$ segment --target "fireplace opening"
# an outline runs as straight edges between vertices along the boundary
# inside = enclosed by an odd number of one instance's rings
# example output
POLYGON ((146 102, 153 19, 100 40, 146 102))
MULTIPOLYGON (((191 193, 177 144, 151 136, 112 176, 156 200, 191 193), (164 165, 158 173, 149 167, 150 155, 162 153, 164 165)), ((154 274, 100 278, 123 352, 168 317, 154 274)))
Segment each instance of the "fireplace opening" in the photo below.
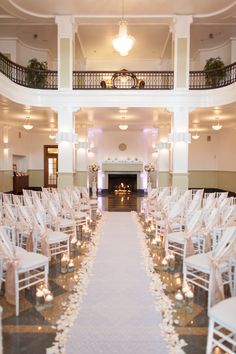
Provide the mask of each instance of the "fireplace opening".
POLYGON ((137 175, 135 174, 109 174, 108 177, 108 188, 109 192, 112 192, 116 194, 129 194, 137 191, 137 175))

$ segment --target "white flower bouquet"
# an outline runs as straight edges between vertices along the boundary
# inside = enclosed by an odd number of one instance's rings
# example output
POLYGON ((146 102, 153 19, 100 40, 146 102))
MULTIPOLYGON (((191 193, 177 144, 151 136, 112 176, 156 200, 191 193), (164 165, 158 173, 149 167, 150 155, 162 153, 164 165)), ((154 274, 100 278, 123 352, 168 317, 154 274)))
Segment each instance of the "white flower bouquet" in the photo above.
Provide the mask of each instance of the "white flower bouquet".
POLYGON ((155 170, 155 168, 153 164, 151 163, 147 163, 149 164, 144 165, 144 170, 149 173, 152 172, 156 171, 155 170))
POLYGON ((88 166, 89 167, 89 171, 92 172, 98 172, 99 170, 100 169, 98 164, 96 163, 94 163, 88 166))

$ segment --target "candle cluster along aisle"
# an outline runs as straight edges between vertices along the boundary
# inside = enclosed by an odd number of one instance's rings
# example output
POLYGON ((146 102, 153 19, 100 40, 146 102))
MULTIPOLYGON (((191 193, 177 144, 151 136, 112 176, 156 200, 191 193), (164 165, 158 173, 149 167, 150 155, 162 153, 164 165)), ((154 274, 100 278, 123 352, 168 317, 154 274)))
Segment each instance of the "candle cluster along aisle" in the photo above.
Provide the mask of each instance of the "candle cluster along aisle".
MULTIPOLYGON (((74 321, 77 317, 79 313, 81 304, 87 288, 89 282, 89 278, 92 271, 92 267, 99 243, 100 238, 103 231, 103 226, 106 216, 104 212, 102 216, 100 212, 96 213, 96 217, 97 221, 95 230, 91 232, 92 240, 91 242, 86 243, 87 252, 81 264, 81 266, 77 273, 76 272, 78 281, 74 287, 73 292, 69 297, 67 302, 63 302, 62 305, 64 309, 64 313, 57 322, 56 328, 57 332, 53 346, 47 349, 47 354, 65 354, 65 345, 67 338, 68 329, 72 326, 74 321)), ((67 261, 67 271, 70 272, 73 266, 73 260, 64 259, 67 261)), ((83 244, 80 243, 80 248, 82 248, 83 244)))
MULTIPOLYGON (((170 354, 184 354, 183 346, 186 346, 186 342, 182 339, 181 340, 176 332, 175 327, 176 320, 174 320, 175 306, 174 302, 165 294, 166 286, 162 281, 160 276, 155 270, 155 265, 151 255, 149 251, 148 246, 152 245, 149 239, 145 233, 147 229, 147 227, 151 227, 152 221, 150 218, 145 218, 145 213, 142 209, 141 212, 138 216, 137 213, 133 212, 133 217, 137 224, 137 230, 141 248, 145 266, 147 271, 151 278, 150 289, 154 297, 156 310, 162 314, 161 333, 163 337, 166 340, 170 354)), ((162 262, 162 267, 168 268, 173 269, 175 264, 175 259, 171 253, 167 258, 168 259, 164 258, 164 265, 162 262)), ((152 254, 155 256, 155 253, 152 254)))
POLYGON ((176 307, 184 307, 187 312, 192 312, 193 308, 194 292, 193 294, 192 288, 189 284, 185 283, 183 283, 182 289, 178 289, 177 293, 175 295, 175 299, 176 307))
POLYGON ((36 308, 40 309, 46 305, 51 305, 53 301, 53 296, 51 292, 47 287, 48 286, 41 284, 36 290, 36 308))

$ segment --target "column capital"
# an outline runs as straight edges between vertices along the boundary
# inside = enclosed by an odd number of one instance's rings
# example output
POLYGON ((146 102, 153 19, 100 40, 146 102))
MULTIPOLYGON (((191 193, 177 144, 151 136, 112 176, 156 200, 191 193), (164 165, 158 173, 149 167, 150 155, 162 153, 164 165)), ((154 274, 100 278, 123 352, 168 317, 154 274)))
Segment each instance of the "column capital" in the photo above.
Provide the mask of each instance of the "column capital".
POLYGON ((192 15, 175 15, 173 18, 172 24, 170 26, 170 30, 173 34, 176 37, 180 37, 184 38, 185 37, 189 37, 190 33, 190 26, 193 21, 193 19, 192 15))
POLYGON ((58 37, 74 38, 73 37, 73 36, 75 32, 75 17, 70 15, 70 16, 59 15, 55 17, 55 23, 57 24, 58 30, 58 37))
POLYGON ((166 110, 171 113, 177 113, 182 112, 186 113, 190 113, 196 108, 191 107, 175 106, 171 107, 166 107, 166 110))
POLYGON ((77 106, 59 105, 55 106, 52 106, 51 108, 53 111, 58 113, 59 112, 63 112, 61 111, 75 113, 80 111, 81 107, 77 106))

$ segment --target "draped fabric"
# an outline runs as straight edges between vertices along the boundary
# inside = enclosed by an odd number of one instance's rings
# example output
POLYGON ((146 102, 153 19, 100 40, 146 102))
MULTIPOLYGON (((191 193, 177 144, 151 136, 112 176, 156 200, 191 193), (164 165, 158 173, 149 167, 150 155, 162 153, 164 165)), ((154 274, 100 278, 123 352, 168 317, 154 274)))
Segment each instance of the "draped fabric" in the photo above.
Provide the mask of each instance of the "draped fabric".
POLYGON ((9 260, 8 258, 7 263, 6 277, 5 286, 5 297, 7 302, 13 305, 17 304, 16 303, 15 292, 15 269, 18 265, 18 263, 17 259, 9 260))
POLYGON ((192 235, 191 232, 186 232, 185 235, 185 251, 186 257, 190 257, 190 256, 194 255, 195 252, 193 243, 192 239, 192 235))
POLYGON ((228 261, 230 257, 235 251, 236 238, 235 237, 235 227, 229 227, 224 231, 218 244, 214 252, 209 254, 209 258, 211 263, 211 270, 210 279, 211 285, 210 283, 211 289, 211 306, 215 305, 215 304, 224 299, 224 292, 222 275, 221 266, 224 261, 228 261))
POLYGON ((31 229, 30 231, 27 238, 26 245, 26 250, 30 252, 34 251, 33 250, 33 233, 31 229))
POLYGON ((41 236, 41 253, 47 257, 48 257, 49 261, 51 258, 51 253, 48 241, 47 232, 46 230, 41 236))

